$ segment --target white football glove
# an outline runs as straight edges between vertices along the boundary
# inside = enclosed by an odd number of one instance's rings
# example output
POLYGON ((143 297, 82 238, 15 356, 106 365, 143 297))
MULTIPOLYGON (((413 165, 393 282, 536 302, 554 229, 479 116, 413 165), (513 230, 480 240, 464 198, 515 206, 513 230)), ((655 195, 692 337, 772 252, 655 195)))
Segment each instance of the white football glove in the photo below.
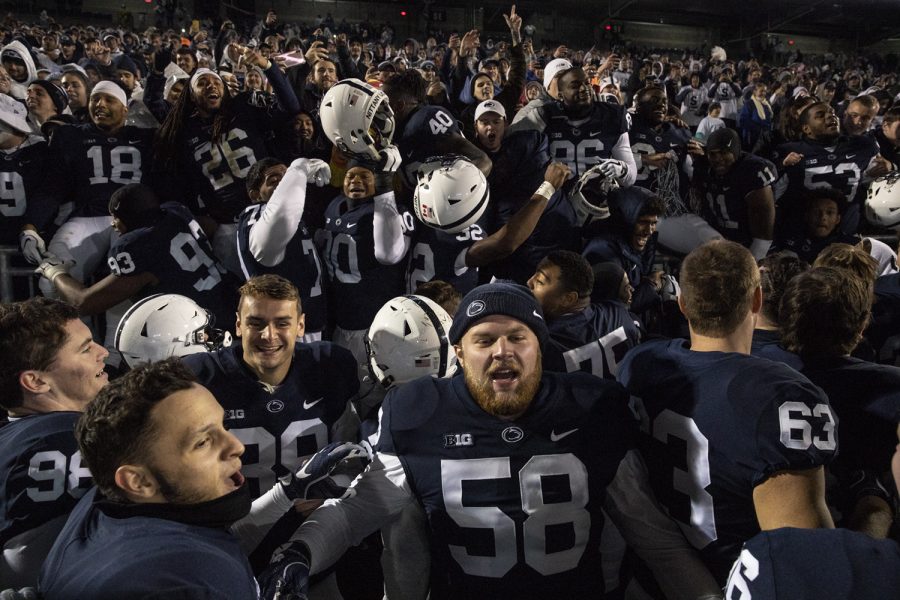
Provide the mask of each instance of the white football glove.
POLYGON ((378 168, 381 172, 388 173, 395 173, 399 168, 402 161, 402 157, 398 148, 394 145, 391 145, 380 152, 380 160, 378 164, 378 168))
POLYGON ((38 232, 34 230, 29 229, 21 231, 18 238, 20 251, 28 262, 34 265, 39 265, 47 254, 47 251, 45 242, 38 232))
POLYGON ((331 175, 330 167, 325 161, 318 159, 297 158, 291 163, 290 167, 304 173, 306 175, 308 183, 312 183, 319 187, 323 187, 330 181, 331 175))
POLYGON ((73 260, 64 260, 52 254, 47 254, 41 262, 34 272, 49 280, 51 283, 59 276, 63 274, 68 274, 68 271, 77 263, 73 260))
POLYGON ((619 180, 625 177, 628 171, 627 166, 625 163, 619 160, 611 159, 607 159, 599 164, 599 171, 605 178, 619 180))

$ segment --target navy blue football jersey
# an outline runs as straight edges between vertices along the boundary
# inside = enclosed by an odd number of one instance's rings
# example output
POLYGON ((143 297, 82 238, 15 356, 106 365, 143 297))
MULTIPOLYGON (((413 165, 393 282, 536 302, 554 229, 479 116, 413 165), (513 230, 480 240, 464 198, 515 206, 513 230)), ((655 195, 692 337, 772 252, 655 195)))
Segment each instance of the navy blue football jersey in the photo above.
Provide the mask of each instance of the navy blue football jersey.
POLYGON ((864 534, 842 529, 805 529, 783 528, 760 533, 746 543, 731 573, 725 591, 727 600, 884 600, 900 598, 900 547, 892 540, 876 540, 864 534))
POLYGON ((776 330, 770 330, 754 329, 751 350, 751 355, 782 363, 798 371, 802 369, 803 363, 799 356, 784 349, 780 344, 781 340, 780 333, 776 330))
POLYGON ((421 222, 415 223, 407 273, 407 293, 414 293, 418 285, 434 280, 441 280, 451 284, 464 295, 478 284, 478 267, 467 267, 465 260, 468 248, 485 237, 485 230, 488 215, 484 214, 478 221, 459 233, 453 234, 438 230, 421 222))
MULTIPOLYGON (((692 137, 689 129, 678 127, 671 123, 662 123, 658 130, 635 115, 629 134, 631 148, 637 162, 641 160, 641 155, 672 152, 676 155, 675 164, 679 174, 679 189, 682 197, 687 190, 687 178, 683 170, 684 162, 687 156, 687 143, 692 137)), ((640 163, 634 185, 655 190, 655 173, 659 168, 650 165, 640 163)))
POLYGON ((638 323, 623 304, 616 302, 605 302, 590 305, 583 310, 548 320, 547 324, 550 332, 550 339, 543 352, 543 366, 546 370, 567 372, 585 371, 606 379, 615 379, 619 363, 628 351, 640 342, 641 332, 638 323))
POLYGON ((31 223, 42 229, 47 225, 57 207, 56 200, 47 194, 45 180, 47 174, 48 150, 47 143, 31 136, 27 143, 11 151, 0 151, 0 244, 18 246, 18 235, 23 224, 31 223))
POLYGON ((621 136, 629 130, 628 118, 624 107, 604 102, 594 102, 590 115, 582 119, 570 119, 558 103, 554 102, 543 106, 543 117, 546 124, 545 133, 549 140, 549 151, 551 160, 564 163, 571 168, 574 180, 601 160, 611 158, 613 148, 621 136))
POLYGON ((702 199, 702 215, 724 238, 748 246, 753 238, 750 232, 749 219, 746 198, 748 194, 774 184, 777 177, 775 166, 769 161, 748 153, 743 153, 724 177, 718 177, 704 160, 695 171, 694 184, 702 199))
POLYGON ((753 489, 778 471, 810 469, 830 462, 838 451, 837 420, 824 394, 799 373, 782 364, 739 353, 692 352, 684 339, 645 342, 630 351, 620 365, 619 380, 628 389, 643 432, 640 444, 655 495, 697 549, 714 576, 723 584, 729 568, 740 552, 741 545, 759 531, 753 500, 753 489))
POLYGON ((307 332, 320 332, 325 328, 327 305, 324 290, 323 267, 319 252, 305 223, 301 220, 297 230, 285 248, 284 257, 280 263, 271 267, 264 266, 256 260, 249 248, 250 231, 259 218, 266 205, 256 204, 244 210, 240 217, 237 232, 238 255, 245 280, 258 275, 272 273, 284 277, 298 287, 305 319, 305 328, 307 332))
POLYGON ((900 368, 877 364, 850 357, 837 357, 830 359, 819 360, 806 358, 802 373, 825 392, 833 409, 840 417, 841 444, 840 453, 829 469, 838 478, 838 493, 833 495, 841 512, 846 515, 850 506, 840 504, 847 501, 855 503, 855 499, 847 495, 850 486, 854 483, 855 474, 866 470, 881 474, 890 470, 892 456, 897 445, 897 426, 900 421, 900 368))
POLYGON ((119 238, 109 251, 108 265, 112 273, 118 276, 136 275, 145 272, 151 272, 160 281, 157 285, 143 292, 141 298, 152 293, 172 293, 189 297, 214 315, 219 326, 228 329, 233 321, 238 298, 233 279, 214 256, 210 243, 191 213, 185 206, 174 201, 161 204, 164 214, 155 225, 130 231, 119 238))
POLYGON ((875 282, 875 301, 872 308, 871 321, 864 334, 866 340, 878 354, 878 362, 892 365, 900 366, 900 274, 892 274, 878 277, 875 282))
POLYGON ((9 540, 70 512, 92 483, 90 471, 82 464, 73 429, 81 413, 64 411, 32 415, 12 420, 0 429, 0 547, 4 547, 9 540))
POLYGON ((603 594, 603 577, 599 565, 599 537, 603 522, 601 506, 622 459, 633 444, 634 420, 627 412, 627 400, 621 387, 584 373, 563 374, 545 373, 538 393, 526 413, 512 422, 485 413, 472 399, 462 374, 449 379, 420 378, 390 392, 384 402, 376 451, 398 456, 407 480, 427 514, 431 548, 431 598, 587 598, 603 594))
POLYGON ((280 385, 273 388, 260 382, 243 363, 243 351, 239 344, 212 352, 189 355, 182 360, 197 376, 199 382, 210 390, 225 410, 225 425, 245 446, 242 471, 255 498, 268 491, 279 477, 298 469, 302 458, 312 454, 330 442, 332 428, 346 408, 348 402, 358 391, 357 369, 355 361, 348 350, 327 342, 315 342, 308 344, 298 343, 295 347, 293 360, 286 378, 280 385))
MULTIPOLYGON (((325 212, 325 226, 319 241, 321 254, 328 271, 334 323, 345 330, 361 330, 368 329, 377 311, 390 299, 405 292, 406 259, 392 265, 384 265, 376 260, 374 252, 374 203, 370 200, 355 203, 341 194, 331 202, 325 212)), ((411 235, 414 225, 414 218, 409 211, 397 206, 403 222, 404 235, 411 235)))
POLYGON ((403 162, 401 171, 405 182, 410 189, 415 188, 417 181, 417 171, 424 161, 439 154, 435 147, 435 143, 438 138, 454 135, 462 135, 456 120, 448 110, 440 106, 423 105, 410 115, 399 134, 394 137, 393 141, 401 153, 403 162))
POLYGON ((109 216, 109 199, 113 192, 125 185, 133 183, 150 183, 154 130, 125 126, 113 136, 97 128, 92 124, 60 126, 52 137, 49 147, 50 159, 47 180, 54 196, 60 204, 70 201, 75 202, 73 216, 82 217, 109 216))
POLYGON ((44 600, 101 600, 165 598, 179 599, 196 598, 223 600, 258 600, 258 586, 237 538, 226 529, 180 522, 151 514, 166 512, 160 505, 128 505, 106 501, 94 488, 85 496, 73 511, 42 568, 39 589, 44 600))
POLYGON ((803 155, 803 159, 794 166, 783 168, 783 179, 776 188, 780 220, 786 221, 783 225, 788 226, 802 222, 803 200, 805 191, 823 187, 833 187, 844 193, 851 205, 848 209, 841 224, 841 229, 849 233, 855 232, 859 217, 859 209, 866 196, 867 186, 862 183, 865 172, 880 149, 874 139, 868 136, 841 137, 834 145, 826 146, 806 139, 781 145, 778 149, 778 164, 792 151, 803 155), (847 229, 851 224, 853 229, 847 229))

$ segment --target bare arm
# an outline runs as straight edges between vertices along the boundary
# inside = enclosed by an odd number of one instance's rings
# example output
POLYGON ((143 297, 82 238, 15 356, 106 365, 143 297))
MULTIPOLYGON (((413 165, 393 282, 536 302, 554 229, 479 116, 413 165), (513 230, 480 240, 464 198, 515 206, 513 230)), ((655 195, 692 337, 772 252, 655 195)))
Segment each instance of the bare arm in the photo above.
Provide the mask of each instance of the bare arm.
POLYGON ((144 272, 136 275, 122 276, 111 274, 89 288, 85 288, 83 284, 67 274, 61 274, 55 277, 52 282, 58 293, 68 302, 77 308, 81 315, 91 315, 100 313, 133 296, 147 285, 155 285, 160 282, 151 272, 144 272))
POLYGON ((484 240, 478 241, 469 248, 466 257, 466 265, 470 267, 482 266, 505 258, 514 252, 533 232, 554 191, 563 185, 571 172, 565 164, 552 162, 548 165, 545 175, 545 182, 552 190, 543 185, 538 189, 528 202, 517 211, 504 226, 484 240))
POLYGON ((784 527, 809 528, 833 528, 834 524, 825 502, 824 466, 813 469, 777 472, 753 489, 753 499, 759 525, 762 530, 769 530, 784 527))
POLYGON ((763 258, 767 253, 774 235, 775 205, 774 195, 771 185, 750 192, 745 198, 747 204, 749 227, 753 242, 750 249, 756 260, 763 258))

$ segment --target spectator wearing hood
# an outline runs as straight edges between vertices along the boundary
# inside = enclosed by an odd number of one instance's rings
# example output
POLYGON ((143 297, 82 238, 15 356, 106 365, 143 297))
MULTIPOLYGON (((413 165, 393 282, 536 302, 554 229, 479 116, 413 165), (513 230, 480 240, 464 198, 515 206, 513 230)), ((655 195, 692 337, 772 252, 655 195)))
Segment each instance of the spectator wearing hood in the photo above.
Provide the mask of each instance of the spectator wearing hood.
POLYGON ((25 100, 28 86, 33 81, 37 78, 37 70, 34 59, 25 44, 17 40, 0 48, 0 61, 12 80, 9 94, 20 100, 25 100))

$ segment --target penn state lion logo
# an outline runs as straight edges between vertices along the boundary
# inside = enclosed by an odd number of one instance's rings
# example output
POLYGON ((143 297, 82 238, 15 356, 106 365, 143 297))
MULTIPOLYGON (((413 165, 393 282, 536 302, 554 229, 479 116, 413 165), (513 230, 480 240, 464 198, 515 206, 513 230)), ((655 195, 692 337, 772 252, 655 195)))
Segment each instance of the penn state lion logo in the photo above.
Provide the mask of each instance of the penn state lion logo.
POLYGON ((469 304, 466 310, 466 315, 469 317, 473 317, 479 314, 485 310, 485 302, 477 300, 469 304))

